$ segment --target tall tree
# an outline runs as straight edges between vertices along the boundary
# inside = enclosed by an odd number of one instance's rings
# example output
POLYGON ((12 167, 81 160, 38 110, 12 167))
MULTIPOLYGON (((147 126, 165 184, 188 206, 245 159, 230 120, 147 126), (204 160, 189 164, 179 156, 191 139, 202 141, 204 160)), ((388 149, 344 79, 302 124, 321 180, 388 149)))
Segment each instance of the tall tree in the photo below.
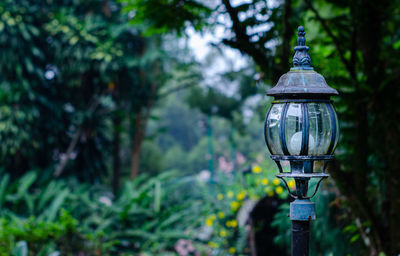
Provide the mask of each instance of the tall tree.
MULTIPOLYGON (((0 159, 2 168, 16 176, 36 167, 47 171, 42 175, 46 177, 68 175, 73 175, 82 180, 94 182, 107 175, 107 166, 112 154, 114 172, 113 185, 116 192, 119 182, 121 133, 128 132, 132 138, 132 156, 137 156, 144 137, 144 132, 157 91, 162 81, 156 71, 160 57, 159 44, 155 43, 157 38, 144 38, 136 27, 127 24, 128 15, 121 12, 122 6, 116 1, 103 1, 100 6, 97 0, 89 1, 42 1, 22 0, 14 1, 9 0, 0 2, 0 99, 2 103, 0 109, 0 159), (115 136, 109 136, 113 130, 115 136)), ((133 166, 137 166, 139 161, 133 161, 133 166)), ((137 170, 130 176, 136 176, 137 170)))
POLYGON ((100 149, 109 143, 105 136, 106 125, 104 115, 99 115, 99 111, 103 111, 108 108, 106 104, 107 92, 107 81, 101 72, 106 62, 98 44, 106 39, 105 31, 108 19, 101 6, 93 5, 94 1, 87 1, 83 4, 73 1, 55 2, 41 2, 25 0, 17 1, 1 1, 0 6, 1 19, 0 24, 1 31, 0 38, 1 49, 0 54, 0 90, 2 105, 0 137, 3 145, 0 156, 3 168, 15 176, 19 175, 29 169, 38 168, 50 170, 43 175, 67 173, 64 168, 73 159, 73 168, 67 168, 68 172, 76 174, 81 179, 96 180, 105 168, 105 161, 93 161, 101 158, 107 153, 100 149))
POLYGON ((378 255, 381 251, 393 256, 400 251, 400 232, 396 227, 400 225, 397 213, 400 209, 399 166, 398 144, 400 127, 396 121, 400 116, 400 111, 395 107, 400 98, 397 88, 399 61, 398 43, 400 31, 396 25, 400 22, 398 17, 399 1, 349 1, 345 2, 335 1, 320 1, 314 2, 306 0, 305 4, 311 17, 310 26, 319 27, 315 42, 325 48, 325 52, 317 51, 314 55, 324 55, 330 58, 317 66, 327 71, 328 79, 341 93, 339 104, 340 117, 342 121, 342 147, 343 151, 331 172, 345 198, 344 204, 351 209, 352 216, 360 221, 358 226, 359 232, 370 255, 378 255), (329 46, 331 50, 326 51, 329 46))

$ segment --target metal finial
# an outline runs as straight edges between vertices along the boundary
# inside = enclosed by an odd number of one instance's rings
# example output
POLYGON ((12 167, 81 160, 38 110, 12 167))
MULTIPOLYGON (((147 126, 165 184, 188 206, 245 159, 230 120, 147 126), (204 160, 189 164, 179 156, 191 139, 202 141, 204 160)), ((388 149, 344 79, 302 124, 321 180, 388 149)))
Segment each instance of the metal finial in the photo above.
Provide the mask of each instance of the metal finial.
POLYGON ((304 37, 305 35, 304 28, 303 26, 299 26, 298 29, 298 37, 297 42, 298 46, 305 46, 305 37, 304 37))
POLYGON ((293 63, 294 67, 299 68, 310 68, 311 60, 310 56, 308 54, 309 47, 304 45, 306 41, 305 36, 305 31, 303 26, 299 26, 298 29, 298 36, 297 43, 298 45, 293 49, 296 51, 294 56, 293 59, 293 63))

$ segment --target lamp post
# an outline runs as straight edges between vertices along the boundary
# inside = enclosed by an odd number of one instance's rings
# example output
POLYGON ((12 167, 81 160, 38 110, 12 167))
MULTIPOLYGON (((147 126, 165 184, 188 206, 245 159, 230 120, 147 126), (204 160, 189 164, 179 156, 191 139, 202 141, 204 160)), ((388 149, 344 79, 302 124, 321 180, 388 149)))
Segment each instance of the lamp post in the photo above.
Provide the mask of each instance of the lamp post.
POLYGON ((339 138, 339 129, 337 116, 329 97, 338 94, 336 90, 328 86, 324 78, 310 67, 311 59, 308 54, 309 47, 305 45, 305 37, 304 27, 300 26, 298 30, 298 36, 293 63, 294 67, 287 73, 281 76, 276 86, 268 90, 266 94, 275 98, 266 116, 264 130, 266 143, 272 158, 278 166, 279 172, 276 176, 283 181, 291 196, 295 199, 290 205, 290 218, 292 222, 292 256, 302 256, 309 255, 309 222, 316 219, 315 204, 309 200, 315 195, 322 180, 330 176, 325 173, 328 161, 334 158, 333 154, 339 138), (314 178, 318 180, 315 190, 308 196, 309 181, 314 178), (323 165, 321 172, 314 172, 314 165, 315 161, 321 161, 323 165), (292 193, 285 179, 294 179, 296 187, 292 193), (281 161, 290 161, 290 172, 284 172, 281 161))

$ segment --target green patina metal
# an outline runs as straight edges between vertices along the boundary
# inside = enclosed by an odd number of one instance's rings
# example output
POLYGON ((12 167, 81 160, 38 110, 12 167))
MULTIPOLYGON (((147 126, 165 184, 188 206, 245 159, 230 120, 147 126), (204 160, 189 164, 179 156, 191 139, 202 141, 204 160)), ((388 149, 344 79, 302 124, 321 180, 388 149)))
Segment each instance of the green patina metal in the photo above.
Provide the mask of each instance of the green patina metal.
POLYGON ((305 45, 305 35, 304 28, 300 25, 298 32, 299 37, 297 41, 299 45, 294 48, 295 52, 296 50, 293 60, 294 67, 288 72, 281 76, 277 84, 272 88, 267 91, 266 95, 275 97, 284 96, 305 96, 309 97, 316 96, 327 96, 338 95, 338 92, 327 84, 323 76, 315 71, 310 65, 311 63, 311 59, 308 54, 309 47, 305 45))

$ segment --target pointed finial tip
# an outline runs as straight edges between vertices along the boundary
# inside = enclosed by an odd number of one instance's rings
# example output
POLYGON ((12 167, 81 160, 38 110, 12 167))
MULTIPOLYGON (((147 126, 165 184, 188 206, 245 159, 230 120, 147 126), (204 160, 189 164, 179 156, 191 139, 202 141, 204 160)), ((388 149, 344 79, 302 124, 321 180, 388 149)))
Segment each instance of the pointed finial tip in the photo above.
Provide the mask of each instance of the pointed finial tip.
POLYGON ((305 35, 305 30, 303 26, 299 26, 298 29, 298 33, 297 33, 299 37, 304 37, 305 35))
POLYGON ((295 56, 293 58, 293 63, 295 67, 308 68, 310 68, 311 59, 308 54, 307 52, 309 49, 309 47, 305 45, 306 41, 305 36, 305 30, 303 26, 298 26, 298 31, 297 46, 293 49, 297 52, 295 52, 295 56))

